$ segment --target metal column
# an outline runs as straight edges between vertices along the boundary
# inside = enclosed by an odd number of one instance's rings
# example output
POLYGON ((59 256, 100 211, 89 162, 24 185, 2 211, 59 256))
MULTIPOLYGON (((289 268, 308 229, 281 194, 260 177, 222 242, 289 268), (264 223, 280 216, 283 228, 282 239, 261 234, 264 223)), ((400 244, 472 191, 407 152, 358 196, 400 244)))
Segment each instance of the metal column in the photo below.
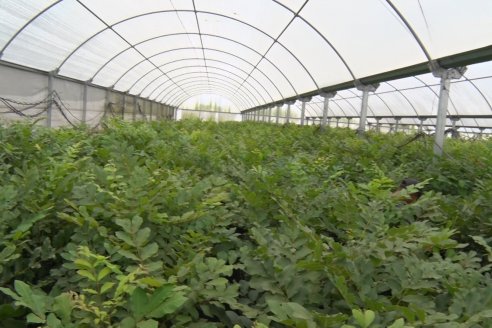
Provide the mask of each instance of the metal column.
POLYGON ((122 99, 122 113, 121 113, 123 121, 125 118, 126 102, 126 95, 124 92, 122 99))
POLYGON ((378 132, 380 132, 381 124, 381 118, 376 118, 376 132, 380 133, 378 132))
POLYGON ((395 131, 394 131, 395 133, 399 132, 399 128, 400 124, 399 125, 400 121, 400 118, 395 118, 395 131))
POLYGON ((437 62, 431 62, 430 65, 431 70, 434 76, 440 78, 440 88, 438 108, 434 147, 434 154, 438 156, 442 156, 444 143, 446 118, 449 99, 450 85, 451 79, 460 79, 466 70, 466 67, 462 67, 449 69, 444 69, 438 66, 437 62))
POLYGON ((137 100, 136 96, 133 96, 133 108, 132 117, 132 121, 136 121, 137 105, 137 100))
POLYGON ((305 115, 306 107, 306 103, 311 101, 312 98, 311 97, 307 97, 305 98, 301 98, 300 100, 302 104, 301 107, 301 118, 300 125, 303 126, 305 122, 305 115))
POLYGON ((355 81, 355 85, 358 90, 363 92, 362 97, 361 111, 359 124, 358 131, 359 134, 363 134, 365 130, 366 120, 367 120, 368 100, 369 92, 374 92, 379 86, 379 84, 367 85, 362 85, 359 81, 355 81))
POLYGON ((456 122, 460 120, 459 118, 453 118, 451 119, 452 123, 452 134, 451 134, 453 139, 458 139, 459 137, 458 128, 456 126, 456 122))
POLYGON ((329 99, 333 98, 336 94, 336 92, 331 92, 333 93, 321 93, 320 96, 324 98, 323 114, 321 124, 321 129, 323 129, 325 128, 327 124, 327 120, 329 108, 329 99))
POLYGON ((47 105, 47 112, 46 125, 47 127, 51 127, 52 123, 52 115, 53 101, 54 93, 53 95, 54 90, 53 86, 54 72, 50 72, 48 76, 48 87, 49 99, 47 105))
POLYGON ((424 128, 424 121, 427 119, 425 118, 419 118, 420 122, 418 130, 419 133, 422 133, 424 128))
POLYGON ((269 107, 268 112, 268 123, 271 123, 272 109, 272 107, 269 107))
POLYGON ((86 123, 87 119, 87 110, 88 92, 88 84, 86 81, 83 86, 83 96, 82 121, 84 123, 86 123))
POLYGON ((281 105, 278 105, 276 108, 276 124, 279 124, 279 120, 280 116, 281 105))
POLYGON ((291 105, 295 104, 295 101, 291 101, 287 102, 287 114, 286 123, 288 124, 290 123, 291 109, 291 105))

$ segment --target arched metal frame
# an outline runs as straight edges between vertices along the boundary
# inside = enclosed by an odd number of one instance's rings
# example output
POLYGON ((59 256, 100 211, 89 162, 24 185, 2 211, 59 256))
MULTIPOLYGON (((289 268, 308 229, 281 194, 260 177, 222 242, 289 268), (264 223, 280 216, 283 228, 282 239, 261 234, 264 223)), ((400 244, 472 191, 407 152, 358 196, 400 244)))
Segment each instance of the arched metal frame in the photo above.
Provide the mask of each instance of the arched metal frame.
MULTIPOLYGON (((239 104, 241 104, 243 108, 248 108, 248 103, 246 98, 246 100, 236 92, 233 88, 229 86, 231 85, 222 83, 220 79, 216 79, 216 78, 212 76, 208 80, 207 76, 202 76, 202 80, 195 80, 185 83, 187 88, 191 88, 201 84, 206 81, 210 81, 210 85, 202 85, 203 87, 207 87, 209 88, 213 86, 219 86, 226 90, 230 91, 232 95, 234 95, 233 99, 238 99, 240 100, 239 104)), ((183 94, 185 94, 176 90, 175 92, 168 94, 166 98, 167 101, 183 94)))
MULTIPOLYGON (((222 78, 224 83, 228 83, 230 85, 234 83, 239 83, 239 82, 226 75, 214 72, 209 72, 208 76, 212 75, 214 76, 218 76, 222 78)), ((167 92, 170 93, 177 89, 173 85, 173 84, 171 84, 163 90, 152 99, 159 101, 163 101, 166 96, 165 92, 167 91, 169 87, 174 87, 167 92)), ((243 90, 239 91, 236 91, 241 93, 248 101, 248 102, 254 106, 255 102, 258 103, 258 100, 253 96, 248 94, 243 90)), ((189 75, 200 74, 204 74, 204 72, 186 72, 177 77, 181 77, 189 75)), ((187 80, 191 80, 195 78, 202 77, 204 76, 197 76, 183 79, 177 82, 181 82, 187 80)))
MULTIPOLYGON (((241 46, 261 56, 261 53, 250 47, 240 42, 219 35, 211 34, 201 34, 204 36, 217 38, 221 40, 225 40, 241 46)), ((198 33, 173 33, 154 37, 141 41, 134 45, 137 46, 158 39, 172 36, 183 35, 198 35, 198 33)), ((127 51, 131 49, 131 46, 121 51, 103 64, 90 79, 93 80, 108 64, 127 51)), ((254 64, 235 54, 219 49, 207 47, 203 50, 214 51, 234 57, 254 67, 254 64)), ((202 49, 195 47, 183 47, 171 49, 166 51, 160 52, 148 57, 150 59, 166 53, 182 50, 197 50, 202 49)), ((297 92, 291 81, 286 76, 273 62, 266 58, 265 59, 268 63, 274 67, 276 71, 282 75, 282 76, 297 95, 297 92)), ((133 69, 147 60, 144 59, 131 67, 120 76, 113 84, 115 85, 127 74, 133 69)), ((261 70, 257 69, 263 76, 267 78, 281 95, 283 97, 282 93, 275 83, 261 70)))
MULTIPOLYGON (((236 107, 240 112, 242 108, 249 108, 242 103, 241 99, 239 99, 233 94, 233 90, 226 88, 223 86, 214 84, 212 79, 210 85, 199 85, 189 86, 190 92, 199 89, 204 92, 201 94, 214 94, 218 91, 223 92, 219 95, 228 99, 233 102, 234 107, 236 107), (242 105, 238 106, 237 104, 242 105)), ((174 101, 172 103, 170 102, 173 106, 179 106, 179 99, 183 98, 187 99, 191 98, 191 94, 185 94, 181 93, 177 94, 170 98, 174 101)))
MULTIPOLYGON (((173 100, 169 105, 175 106, 179 106, 180 102, 182 98, 189 99, 197 95, 193 95, 193 93, 199 90, 201 93, 199 94, 205 94, 216 93, 222 97, 226 98, 230 101, 240 110, 240 108, 235 105, 235 102, 241 104, 241 99, 233 99, 237 96, 232 92, 235 91, 220 85, 216 85, 212 80, 210 85, 204 85, 202 84, 189 87, 190 94, 177 94, 173 96, 173 100)), ((247 106, 243 105, 243 108, 247 108, 247 106)))
MULTIPOLYGON (((103 23, 106 27, 89 38, 82 43, 68 55, 58 67, 59 70, 66 62, 69 58, 88 42, 104 31, 111 30, 130 46, 112 58, 101 67, 96 73, 93 78, 110 62, 129 49, 133 49, 145 59, 141 62, 147 61, 156 67, 137 80, 132 86, 132 88, 149 73, 158 70, 163 74, 158 78, 166 77, 168 73, 162 70, 163 65, 158 66, 136 49, 137 44, 132 44, 129 42, 114 29, 115 26, 135 18, 158 13, 169 12, 173 12, 177 14, 180 12, 194 12, 198 28, 198 34, 200 38, 204 64, 208 77, 208 67, 203 44, 202 35, 199 24, 198 13, 218 16, 238 22, 247 26, 259 32, 273 40, 272 44, 247 76, 238 89, 241 88, 246 81, 256 69, 269 80, 283 98, 284 97, 275 83, 269 79, 268 76, 257 67, 262 60, 268 60, 266 56, 270 49, 277 43, 292 56, 303 69, 311 79, 315 86, 319 89, 318 85, 308 70, 289 48, 286 47, 278 40, 296 18, 300 19, 319 35, 334 52, 342 62, 355 81, 356 78, 347 62, 335 46, 319 31, 308 21, 299 14, 310 0, 305 0, 301 7, 296 11, 293 10, 276 0, 272 0, 273 2, 287 10, 293 15, 288 24, 276 38, 255 26, 234 17, 217 13, 197 10, 193 0, 193 10, 167 10, 150 12, 130 17, 110 25, 108 24, 83 3, 79 0, 76 0, 78 3, 103 23)), ((386 0, 386 2, 405 26, 410 32, 429 62, 432 59, 425 46, 411 25, 392 2, 391 0, 386 0)), ((20 28, 8 41, 0 51, 0 57, 17 36, 23 32, 30 24, 52 8, 63 1, 59 0, 54 2, 38 13, 20 28)), ((465 77, 479 93, 492 111, 492 106, 485 95, 472 81, 465 77)), ((410 100, 399 90, 389 84, 393 88, 402 95, 416 113, 416 109, 410 100)), ((271 63, 282 75, 293 89, 296 94, 298 94, 293 85, 277 66, 271 63)), ((176 88, 181 88, 172 78, 168 77, 172 84, 176 84, 176 88)), ((435 95, 436 93, 430 86, 424 83, 425 87, 429 88, 435 95)), ((392 112, 390 108, 382 98, 379 98, 385 105, 392 112)), ((262 84, 255 80, 265 91, 267 90, 262 84)), ((118 81, 130 71, 134 66, 123 75, 118 81)), ((144 88, 146 88, 155 81, 152 81, 144 88)), ((254 89, 261 97, 265 100, 258 91, 254 89)), ((186 90, 183 89, 182 93, 186 94, 186 90)), ((267 92, 268 96, 272 99, 271 95, 267 92)), ((164 95, 163 99, 168 96, 164 95)), ((452 104, 455 109, 457 108, 452 104)))
MULTIPOLYGON (((199 60, 203 58, 195 57, 189 57, 187 58, 183 58, 176 60, 171 61, 159 66, 159 67, 163 68, 165 66, 178 62, 194 60, 199 60)), ((141 77, 137 80, 134 83, 129 89, 131 91, 140 81, 151 73, 155 71, 155 69, 152 69, 146 73, 141 77)), ((208 61, 215 62, 229 66, 236 68, 234 69, 239 69, 239 68, 231 64, 224 61, 215 59, 210 59, 210 58, 206 60, 208 61)), ((140 94, 143 93, 146 88, 158 79, 162 77, 163 76, 158 76, 151 81, 145 86, 141 89, 140 94)), ((282 95, 280 92, 277 87, 277 90, 282 97, 282 95)), ((265 75, 266 78, 269 79, 268 76, 265 75)), ((273 83, 271 84, 276 87, 273 83)), ((271 95, 270 97, 273 99, 271 95)), ((258 84, 260 84, 259 81, 258 84)))
MULTIPOLYGON (((267 33, 256 27, 239 19, 225 15, 206 11, 180 10, 167 10, 155 11, 129 17, 110 25, 106 23, 101 19, 86 6, 78 0, 77 1, 92 14, 103 22, 106 27, 81 43, 77 48, 72 51, 59 66, 58 69, 60 69, 72 55, 80 49, 91 40, 98 35, 107 30, 111 30, 129 45, 133 49, 139 53, 144 59, 149 61, 152 65, 152 62, 137 49, 134 45, 129 42, 113 29, 118 25, 130 20, 137 18, 160 13, 191 12, 196 13, 207 14, 232 20, 245 25, 259 32, 269 38, 274 40, 274 44, 277 43, 294 58, 297 62, 305 71, 311 79, 314 85, 318 88, 318 86, 311 74, 297 57, 285 46, 275 38, 267 33)), ((261 57, 264 58, 266 54, 261 57)), ((292 20, 295 19, 295 15, 292 20)))
MULTIPOLYGON (((188 79, 186 85, 189 86, 193 85, 197 83, 202 83, 208 80, 215 83, 219 83, 223 88, 230 89, 231 92, 237 96, 235 97, 242 100, 243 105, 239 107, 247 108, 251 107, 251 100, 240 93, 235 92, 234 88, 231 88, 231 84, 227 80, 214 76, 209 76, 201 75, 201 80, 193 79, 188 79)), ((175 90, 174 92, 166 95, 166 98, 159 98, 160 101, 163 101, 173 97, 177 95, 183 94, 179 90, 175 90)))
MULTIPOLYGON (((226 80, 221 77, 202 75, 192 79, 185 79, 180 82, 188 80, 189 81, 181 84, 184 86, 188 86, 200 82, 200 83, 208 80, 208 79, 212 82, 219 83, 225 88, 230 88, 231 84, 226 80)), ((180 94, 179 90, 175 89, 169 92, 163 97, 158 96, 160 102, 168 99, 180 94)), ((231 91, 241 99, 242 99, 243 103, 247 104, 247 106, 251 106, 251 100, 243 95, 235 91, 234 88, 231 88, 231 91)))
MULTIPOLYGON (((223 69, 219 67, 207 65, 209 66, 206 67, 215 69, 221 72, 227 73, 230 74, 230 78, 235 81, 234 77, 241 78, 236 74, 228 70, 223 69)), ((170 72, 175 72, 186 69, 205 68, 205 66, 195 65, 191 65, 189 66, 182 67, 169 71, 170 72)), ((258 96, 262 98, 263 102, 265 100, 261 94, 261 93, 252 86, 251 86, 258 96)), ((258 100, 258 99, 254 94, 254 93, 248 90, 255 99, 259 105, 262 102, 258 100)), ((183 74, 179 74, 174 77, 175 78, 182 76, 184 73, 183 74)), ((207 72, 207 74, 209 73, 211 72, 207 72)))
MULTIPOLYGON (((212 66, 208 65, 208 68, 212 68, 229 74, 231 74, 229 75, 241 78, 236 74, 232 72, 219 67, 212 66)), ((175 72, 180 70, 192 68, 200 68, 205 66, 192 65, 188 65, 190 66, 183 66, 173 70, 169 71, 169 73, 171 72, 175 72)), ((249 86, 255 91, 257 95, 261 97, 264 102, 265 100, 262 95, 255 87, 248 83, 249 86)), ((153 89, 150 93, 150 95, 154 94, 157 89, 170 80, 166 80, 153 89)), ((253 93, 249 88, 245 88, 257 101, 258 105, 259 104, 261 103, 253 93)), ((181 76, 184 74, 180 74, 173 77, 176 78, 181 76)), ((142 91, 142 93, 145 89, 145 87, 142 91)), ((157 79, 153 80, 156 81, 157 79)))
MULTIPOLYGON (((231 100, 231 95, 222 90, 218 89, 211 89, 206 87, 202 85, 203 86, 198 86, 189 90, 190 95, 185 95, 183 94, 174 98, 172 101, 172 105, 178 107, 180 107, 183 102, 194 97, 204 94, 210 94, 210 90, 214 90, 217 94, 218 95, 229 100, 231 100)), ((239 115, 240 112, 235 113, 239 115)))
POLYGON ((234 93, 233 95, 234 90, 226 89, 221 86, 215 86, 212 81, 210 86, 205 86, 204 84, 192 86, 188 89, 191 92, 188 94, 175 94, 171 99, 170 97, 169 103, 174 106, 179 106, 180 103, 182 103, 182 99, 189 99, 195 96, 202 94, 209 94, 214 91, 222 92, 220 96, 227 98, 229 100, 234 100, 234 93))

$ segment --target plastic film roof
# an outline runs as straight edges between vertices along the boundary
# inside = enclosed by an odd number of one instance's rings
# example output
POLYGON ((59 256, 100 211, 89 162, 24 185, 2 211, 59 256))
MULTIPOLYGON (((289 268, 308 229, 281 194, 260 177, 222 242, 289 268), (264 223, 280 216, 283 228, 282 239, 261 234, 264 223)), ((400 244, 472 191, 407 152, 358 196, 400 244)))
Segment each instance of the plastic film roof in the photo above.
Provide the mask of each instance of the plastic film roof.
MULTIPOLYGON (((34 68, 136 95, 175 106, 202 94, 214 94, 229 99, 237 110, 244 110, 331 86, 465 52, 490 46, 492 42, 492 1, 488 0, 277 0, 131 0, 0 0, 0 52, 4 61, 34 68)), ((419 77, 390 81, 382 84, 369 104, 373 115, 423 115, 435 113, 434 103, 439 81, 428 74, 419 77)), ((491 114, 492 69, 490 63, 472 65, 463 79, 453 82, 454 96, 450 110, 458 114, 491 114), (466 105, 473 98, 473 106, 466 105)), ((333 101, 332 111, 341 116, 357 116, 361 93, 353 89, 340 92, 333 101)), ((319 112, 322 100, 314 98, 307 109, 314 116, 319 112)), ((472 124, 488 123, 475 120, 472 124)))

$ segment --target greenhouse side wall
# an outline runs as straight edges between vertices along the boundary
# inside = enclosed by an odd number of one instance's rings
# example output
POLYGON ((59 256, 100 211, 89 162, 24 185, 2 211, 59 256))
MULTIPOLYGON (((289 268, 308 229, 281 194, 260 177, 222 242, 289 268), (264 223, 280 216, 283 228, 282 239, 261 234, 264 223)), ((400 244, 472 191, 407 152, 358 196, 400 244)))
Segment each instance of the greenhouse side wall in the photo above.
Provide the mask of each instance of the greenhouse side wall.
POLYGON ((94 86, 60 77, 54 76, 51 81, 48 73, 40 72, 26 68, 0 64, 0 121, 9 122, 23 120, 35 120, 41 125, 56 127, 76 125, 84 123, 90 126, 98 126, 104 117, 117 117, 127 120, 169 120, 174 119, 174 109, 166 105, 106 88, 94 86), (86 104, 84 109, 84 98, 86 104))

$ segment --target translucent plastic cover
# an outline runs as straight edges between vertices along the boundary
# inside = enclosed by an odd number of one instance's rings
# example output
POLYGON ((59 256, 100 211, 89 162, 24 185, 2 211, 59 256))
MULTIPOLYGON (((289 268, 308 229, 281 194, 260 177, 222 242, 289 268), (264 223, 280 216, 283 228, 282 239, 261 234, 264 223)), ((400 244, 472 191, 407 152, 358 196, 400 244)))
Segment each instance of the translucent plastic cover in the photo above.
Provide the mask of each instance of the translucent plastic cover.
MULTIPOLYGON (((470 65, 462 78, 452 80, 448 114, 461 117, 458 123, 464 127, 484 123, 492 112, 492 64, 486 60, 492 58, 492 0, 451 0, 333 0, 103 0, 1 0, 0 5, 0 63, 20 65, 48 73, 109 88, 172 105, 187 104, 194 99, 200 99, 200 93, 215 94, 227 100, 239 111, 288 99, 300 99, 304 94, 317 95, 321 89, 337 87, 338 93, 330 102, 329 117, 353 117, 352 124, 360 114, 362 92, 354 87, 356 81, 408 71, 423 72, 430 61, 459 63, 457 56, 471 63, 476 57, 485 63, 470 65)), ((429 73, 400 79, 410 74, 395 75, 381 82, 377 90, 369 96, 368 122, 391 122, 420 123, 419 118, 436 115, 441 80, 429 73)), ((323 98, 315 96, 306 108, 306 115, 315 120, 323 113, 323 98)), ((300 101, 291 110, 299 117, 300 101)))

